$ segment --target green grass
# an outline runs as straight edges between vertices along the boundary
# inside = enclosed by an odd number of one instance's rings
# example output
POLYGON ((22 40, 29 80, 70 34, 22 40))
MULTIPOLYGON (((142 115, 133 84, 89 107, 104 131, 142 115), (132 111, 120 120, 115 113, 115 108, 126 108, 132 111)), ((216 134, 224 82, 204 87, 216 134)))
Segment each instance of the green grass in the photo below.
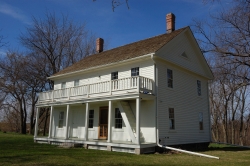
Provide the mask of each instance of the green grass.
POLYGON ((0 165, 8 166, 9 165, 42 165, 40 166, 49 165, 103 165, 153 165, 200 165, 222 165, 233 166, 231 165, 250 166, 250 150, 234 147, 223 145, 211 144, 208 151, 200 152, 202 153, 216 156, 221 158, 220 160, 212 159, 190 155, 181 153, 173 154, 156 154, 138 155, 123 153, 115 152, 111 152, 96 150, 87 150, 83 148, 72 148, 68 149, 60 148, 54 145, 43 144, 33 143, 33 136, 27 135, 23 135, 11 133, 4 133, 0 132, 0 165))

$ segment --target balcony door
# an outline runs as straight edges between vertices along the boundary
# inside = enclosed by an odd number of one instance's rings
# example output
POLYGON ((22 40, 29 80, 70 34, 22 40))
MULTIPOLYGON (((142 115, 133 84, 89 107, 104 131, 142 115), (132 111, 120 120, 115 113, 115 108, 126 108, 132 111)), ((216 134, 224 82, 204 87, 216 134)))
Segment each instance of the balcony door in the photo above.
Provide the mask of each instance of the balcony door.
POLYGON ((99 139, 107 139, 108 133, 108 107, 100 107, 99 114, 99 139))

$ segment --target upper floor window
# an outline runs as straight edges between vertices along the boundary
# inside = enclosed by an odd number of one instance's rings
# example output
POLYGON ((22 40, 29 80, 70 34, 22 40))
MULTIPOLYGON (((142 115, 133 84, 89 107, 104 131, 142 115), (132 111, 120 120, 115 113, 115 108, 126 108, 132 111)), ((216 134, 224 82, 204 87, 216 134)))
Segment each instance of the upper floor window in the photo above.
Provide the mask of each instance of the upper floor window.
POLYGON ((132 68, 131 71, 131 76, 139 76, 139 67, 134 67, 136 68, 132 68))
POLYGON ((62 111, 63 112, 59 112, 59 120, 58 127, 61 128, 63 127, 64 116, 64 112, 62 111))
POLYGON ((118 71, 116 72, 112 72, 111 75, 111 80, 119 79, 118 78, 118 71))
POLYGON ((66 82, 62 82, 61 85, 61 89, 65 89, 66 87, 66 82))
POLYGON ((173 71, 171 69, 167 69, 167 76, 168 86, 169 88, 173 88, 173 71))
POLYGON ((122 128, 122 118, 119 108, 115 108, 115 128, 122 128))
POLYGON ((74 81, 74 86, 76 86, 74 87, 79 86, 79 79, 78 79, 74 81))
POLYGON ((174 112, 174 108, 169 108, 169 129, 173 129, 171 130, 175 129, 175 119, 174 112))
POLYGON ((203 113, 201 112, 199 112, 199 130, 203 130, 203 113))
POLYGON ((197 80, 197 90, 198 96, 201 96, 201 81, 199 80, 197 80))
POLYGON ((94 120, 94 110, 89 110, 89 124, 88 128, 93 128, 94 120))

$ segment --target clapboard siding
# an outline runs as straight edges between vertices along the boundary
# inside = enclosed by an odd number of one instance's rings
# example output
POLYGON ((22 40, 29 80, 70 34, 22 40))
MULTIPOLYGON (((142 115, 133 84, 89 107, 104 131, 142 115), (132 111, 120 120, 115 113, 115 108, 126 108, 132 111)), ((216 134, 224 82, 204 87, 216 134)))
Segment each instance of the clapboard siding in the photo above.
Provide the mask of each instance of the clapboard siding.
POLYGON ((201 56, 203 56, 200 52, 199 47, 197 50, 197 46, 192 42, 191 41, 190 36, 187 32, 182 35, 179 35, 157 52, 157 56, 158 56, 166 60, 184 68, 204 76, 207 76, 207 72, 208 72, 205 67, 206 66, 206 62, 204 58, 201 56), (183 57, 182 54, 184 51, 187 56, 187 58, 183 57))
POLYGON ((66 78, 63 78, 59 80, 55 80, 54 87, 55 91, 57 89, 61 89, 61 84, 62 82, 66 82, 66 88, 73 87, 74 85, 74 80, 80 79, 79 80, 79 84, 81 85, 94 83, 98 82, 107 81, 111 79, 111 72, 119 71, 118 72, 118 76, 119 80, 121 78, 131 77, 131 68, 138 67, 139 67, 140 76, 146 77, 147 78, 154 79, 154 66, 153 61, 149 59, 150 60, 138 61, 132 63, 126 64, 122 64, 118 67, 107 69, 103 69, 101 68, 92 72, 90 72, 83 74, 66 78))
POLYGON ((207 88, 207 82, 204 78, 182 69, 169 63, 157 62, 158 74, 158 109, 159 131, 159 138, 163 141, 162 143, 167 145, 180 144, 200 142, 206 142, 210 141, 210 137, 209 132, 210 128, 209 124, 209 120, 207 88), (169 130, 169 121, 168 108, 174 108, 175 114, 175 130, 169 130), (173 89, 167 87, 167 68, 173 70, 173 77, 174 81, 173 85, 173 89), (203 112, 203 116, 204 130, 200 131, 199 128, 199 112, 203 112), (197 95, 197 80, 201 80, 202 94, 201 98, 197 95))

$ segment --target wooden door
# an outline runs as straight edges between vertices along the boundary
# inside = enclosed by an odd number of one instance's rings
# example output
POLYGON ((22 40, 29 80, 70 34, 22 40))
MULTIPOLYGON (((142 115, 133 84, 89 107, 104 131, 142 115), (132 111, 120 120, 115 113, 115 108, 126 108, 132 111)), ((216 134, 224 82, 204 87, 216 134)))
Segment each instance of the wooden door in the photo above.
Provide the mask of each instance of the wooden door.
POLYGON ((108 107, 100 107, 99 116, 99 139, 107 139, 108 133, 108 107))

